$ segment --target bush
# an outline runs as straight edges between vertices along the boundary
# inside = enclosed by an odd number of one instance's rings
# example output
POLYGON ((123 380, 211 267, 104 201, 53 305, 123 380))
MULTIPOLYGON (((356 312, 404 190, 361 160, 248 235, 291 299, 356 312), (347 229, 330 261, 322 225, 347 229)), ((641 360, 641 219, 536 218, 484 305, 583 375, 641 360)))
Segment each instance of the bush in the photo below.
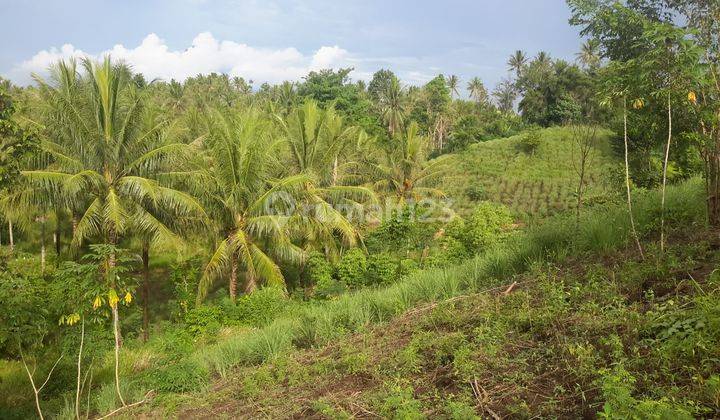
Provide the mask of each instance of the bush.
POLYGON ((483 202, 477 206, 472 214, 466 222, 463 237, 459 238, 464 242, 469 251, 473 253, 486 248, 498 242, 506 237, 508 227, 512 225, 513 219, 508 209, 503 205, 487 202, 483 202))
POLYGON ((169 363, 158 369, 149 373, 148 381, 155 390, 178 393, 197 391, 207 384, 209 377, 209 373, 207 369, 199 363, 192 359, 183 359, 169 363))
POLYGON ((357 288, 364 285, 367 268, 367 259, 364 252, 358 248, 354 248, 347 251, 341 258, 337 265, 336 270, 337 279, 345 285, 351 288, 357 288))
POLYGON ((314 296, 321 299, 326 299, 341 294, 345 291, 344 285, 333 278, 333 267, 322 253, 315 251, 308 256, 306 275, 307 273, 309 283, 314 287, 314 296))
POLYGON ((234 306, 229 299, 223 300, 223 307, 228 319, 244 325, 257 327, 261 327, 266 325, 286 311, 290 302, 284 290, 277 287, 264 287, 250 294, 243 295, 234 306))
POLYGON ((224 313, 222 309, 216 306, 203 305, 189 310, 185 314, 184 318, 187 330, 192 334, 196 336, 203 335, 211 335, 218 332, 225 319, 224 313))
POLYGON ((529 155, 534 155, 541 143, 542 137, 542 133, 540 128, 534 127, 525 132, 520 138, 517 145, 518 149, 522 152, 529 155))
POLYGON ((399 263, 390 255, 386 253, 382 253, 378 254, 373 254, 368 257, 367 264, 367 268, 365 284, 368 285, 376 285, 392 283, 398 279, 399 267, 399 263))

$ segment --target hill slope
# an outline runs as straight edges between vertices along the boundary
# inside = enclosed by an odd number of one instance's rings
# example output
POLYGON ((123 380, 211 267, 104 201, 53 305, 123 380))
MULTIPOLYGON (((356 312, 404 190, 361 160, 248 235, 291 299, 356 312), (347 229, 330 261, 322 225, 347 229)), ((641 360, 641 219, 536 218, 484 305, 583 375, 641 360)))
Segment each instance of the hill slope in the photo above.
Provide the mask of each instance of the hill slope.
MULTIPOLYGON (((540 130, 539 146, 531 153, 522 150, 522 141, 525 134, 475 144, 456 155, 460 163, 455 174, 442 185, 450 197, 456 200, 460 213, 472 207, 474 201, 485 199, 507 205, 519 215, 535 215, 544 216, 575 207, 576 193, 579 178, 572 164, 577 155, 570 128, 556 127, 540 130)), ((612 153, 609 143, 611 132, 602 129, 598 134, 597 147, 593 149, 591 166, 587 175, 587 197, 602 195, 607 191, 602 179, 607 180, 607 172, 619 163, 612 153)))
POLYGON ((665 257, 653 251, 645 262, 632 251, 614 252, 597 258, 569 261, 561 266, 537 266, 505 286, 416 308, 391 322, 324 347, 277 358, 262 367, 241 369, 216 385, 213 391, 185 402, 193 408, 180 412, 180 418, 193 417, 343 418, 352 417, 418 418, 529 417, 591 417, 603 410, 615 416, 665 414, 675 419, 690 415, 717 416, 720 368, 713 360, 720 356, 720 308, 715 304, 720 296, 720 277, 713 271, 720 261, 717 236, 706 233, 690 236, 678 236, 665 257))
POLYGON ((158 417, 338 418, 357 417, 418 418, 531 417, 592 417, 601 410, 612 417, 663 418, 718 417, 720 409, 720 321, 720 276, 714 272, 720 261, 720 240, 704 226, 697 182, 669 190, 668 225, 672 227, 670 247, 663 254, 656 247, 657 194, 646 194, 636 200, 637 220, 646 248, 645 261, 628 245, 626 214, 619 207, 603 206, 587 213, 579 229, 561 219, 551 220, 498 249, 453 269, 428 271, 389 288, 356 294, 199 350, 181 366, 209 366, 214 378, 209 387, 184 376, 166 377, 168 389, 179 389, 179 393, 165 393, 140 409, 142 414, 158 417))

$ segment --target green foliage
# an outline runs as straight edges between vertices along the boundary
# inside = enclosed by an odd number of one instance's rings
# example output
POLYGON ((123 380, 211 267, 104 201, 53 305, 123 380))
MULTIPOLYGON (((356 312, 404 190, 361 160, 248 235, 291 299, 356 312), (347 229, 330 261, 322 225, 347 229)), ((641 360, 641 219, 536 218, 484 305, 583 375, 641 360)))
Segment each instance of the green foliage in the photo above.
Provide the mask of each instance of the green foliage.
POLYGON ((196 300, 196 296, 202 263, 197 259, 192 259, 171 265, 169 282, 173 285, 173 295, 177 308, 173 315, 182 318, 192 307, 196 300))
POLYGON ((336 267, 336 274, 339 281, 343 284, 351 288, 357 288, 366 285, 366 274, 368 267, 368 262, 365 253, 359 248, 353 248, 343 254, 336 267))
POLYGON ((224 301, 224 306, 228 319, 244 325, 259 327, 265 326, 288 310, 289 300, 285 291, 278 287, 265 287, 248 294, 244 295, 233 305, 228 301, 224 301))
POLYGON ((207 384, 209 377, 207 369, 200 364, 191 359, 184 359, 176 362, 169 363, 162 367, 151 372, 148 377, 148 382, 152 388, 161 391, 177 393, 199 391, 207 384))
POLYGON ((213 335, 217 333, 225 319, 225 314, 220 307, 214 306, 201 305, 188 310, 184 315, 184 321, 189 332, 194 335, 213 335))
POLYGON ((530 129, 525 133, 521 136, 518 142, 518 147, 521 152, 531 155, 534 155, 536 151, 541 144, 541 132, 539 128, 535 127, 530 129))
POLYGON ((380 285, 393 283, 398 277, 400 268, 397 259, 386 253, 382 253, 378 254, 371 254, 368 258, 365 285, 380 285))
POLYGON ((693 417, 686 409, 666 399, 654 400, 637 400, 632 395, 636 379, 624 369, 622 365, 618 365, 611 370, 602 370, 600 379, 602 392, 606 401, 603 407, 603 411, 599 413, 599 418, 657 419, 692 419, 693 417))
POLYGON ((314 296, 321 299, 325 299, 342 294, 345 290, 345 285, 341 283, 333 277, 333 266, 322 253, 315 251, 308 256, 306 264, 306 273, 309 283, 314 286, 314 296))
POLYGON ((507 233, 513 223, 513 220, 508 209, 502 205, 489 202, 481 202, 475 209, 465 222, 464 230, 459 238, 471 252, 475 253, 503 240, 507 235, 507 233))
POLYGON ((387 418, 396 419, 420 419, 424 418, 421 402, 414 398, 414 389, 401 383, 391 383, 386 385, 385 391, 377 397, 379 400, 376 404, 382 416, 387 418))
POLYGON ((332 103, 342 115, 346 117, 350 124, 359 126, 372 133, 374 120, 369 114, 370 102, 361 95, 361 91, 356 84, 350 83, 348 75, 353 69, 347 68, 335 71, 330 69, 310 72, 305 78, 304 82, 298 86, 298 95, 315 100, 324 108, 329 107, 332 103))
POLYGON ((33 135, 26 129, 24 129, 13 119, 16 109, 13 99, 6 90, 4 83, 0 83, 0 193, 18 182, 20 175, 20 171, 27 158, 37 151, 38 142, 37 137, 33 135))

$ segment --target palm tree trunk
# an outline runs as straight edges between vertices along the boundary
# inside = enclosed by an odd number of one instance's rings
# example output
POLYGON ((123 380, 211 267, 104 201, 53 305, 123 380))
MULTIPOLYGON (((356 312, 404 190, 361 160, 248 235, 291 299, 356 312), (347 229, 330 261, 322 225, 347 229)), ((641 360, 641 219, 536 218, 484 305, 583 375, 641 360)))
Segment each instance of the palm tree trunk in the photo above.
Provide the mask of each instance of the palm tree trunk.
POLYGON ((644 260, 644 254, 635 225, 632 207, 631 193, 631 189, 629 171, 629 154, 628 129, 627 106, 627 99, 623 98, 624 124, 624 151, 626 187, 628 211, 631 225, 631 230, 642 259, 644 260))
POLYGON ((247 272, 245 278, 246 276, 245 288, 244 290, 245 294, 250 294, 253 292, 257 289, 257 280, 255 276, 248 273, 247 272))
POLYGON ((149 303, 149 265, 149 243, 146 241, 143 242, 142 256, 143 266, 143 285, 142 289, 143 311, 143 341, 146 342, 149 337, 149 313, 148 309, 149 303))
POLYGON ((668 140, 666 146, 663 170, 663 175, 661 199, 661 222, 660 243, 661 251, 664 252, 665 244, 665 207, 666 195, 667 173, 672 136, 672 110, 670 93, 668 93, 668 100, 667 104, 668 116, 668 140))
POLYGON ((8 219, 9 239, 10 253, 12 254, 14 251, 14 240, 13 225, 12 220, 8 219))
POLYGON ((61 226, 60 222, 61 218, 60 216, 60 212, 58 211, 55 218, 56 219, 55 224, 54 240, 56 255, 58 258, 58 262, 61 251, 61 226))
POLYGON ((332 176, 332 186, 335 186, 337 182, 338 174, 338 158, 336 155, 333 163, 332 176))
POLYGON ((238 267, 237 254, 234 250, 231 255, 231 270, 229 282, 229 292, 231 300, 234 303, 237 297, 237 273, 238 267))

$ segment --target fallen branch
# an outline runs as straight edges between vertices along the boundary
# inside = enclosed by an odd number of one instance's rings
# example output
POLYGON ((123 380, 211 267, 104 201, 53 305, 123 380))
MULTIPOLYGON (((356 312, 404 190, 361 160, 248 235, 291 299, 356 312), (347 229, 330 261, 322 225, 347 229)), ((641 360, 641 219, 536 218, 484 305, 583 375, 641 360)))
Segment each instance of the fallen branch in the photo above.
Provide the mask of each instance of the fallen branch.
POLYGON ((507 296, 514 288, 518 283, 517 282, 513 282, 502 294, 505 296, 507 296))
POLYGON ((500 420, 503 418, 500 416, 485 404, 489 398, 487 393, 478 383, 477 378, 475 378, 470 384, 477 401, 481 409, 489 414, 495 420, 500 420))
POLYGON ((95 420, 100 420, 108 418, 114 415, 123 410, 137 406, 138 406, 150 400, 155 390, 151 390, 146 393, 143 399, 137 402, 127 405, 125 405, 109 413, 104 416, 96 418, 95 420))
POLYGON ((406 312, 406 315, 412 315, 432 309, 440 305, 475 297, 497 291, 502 291, 501 295, 506 296, 517 286, 531 282, 529 281, 524 281, 522 282, 514 282, 509 285, 497 286, 474 293, 466 295, 461 295, 441 301, 434 302, 424 306, 419 307, 410 311, 406 312))

